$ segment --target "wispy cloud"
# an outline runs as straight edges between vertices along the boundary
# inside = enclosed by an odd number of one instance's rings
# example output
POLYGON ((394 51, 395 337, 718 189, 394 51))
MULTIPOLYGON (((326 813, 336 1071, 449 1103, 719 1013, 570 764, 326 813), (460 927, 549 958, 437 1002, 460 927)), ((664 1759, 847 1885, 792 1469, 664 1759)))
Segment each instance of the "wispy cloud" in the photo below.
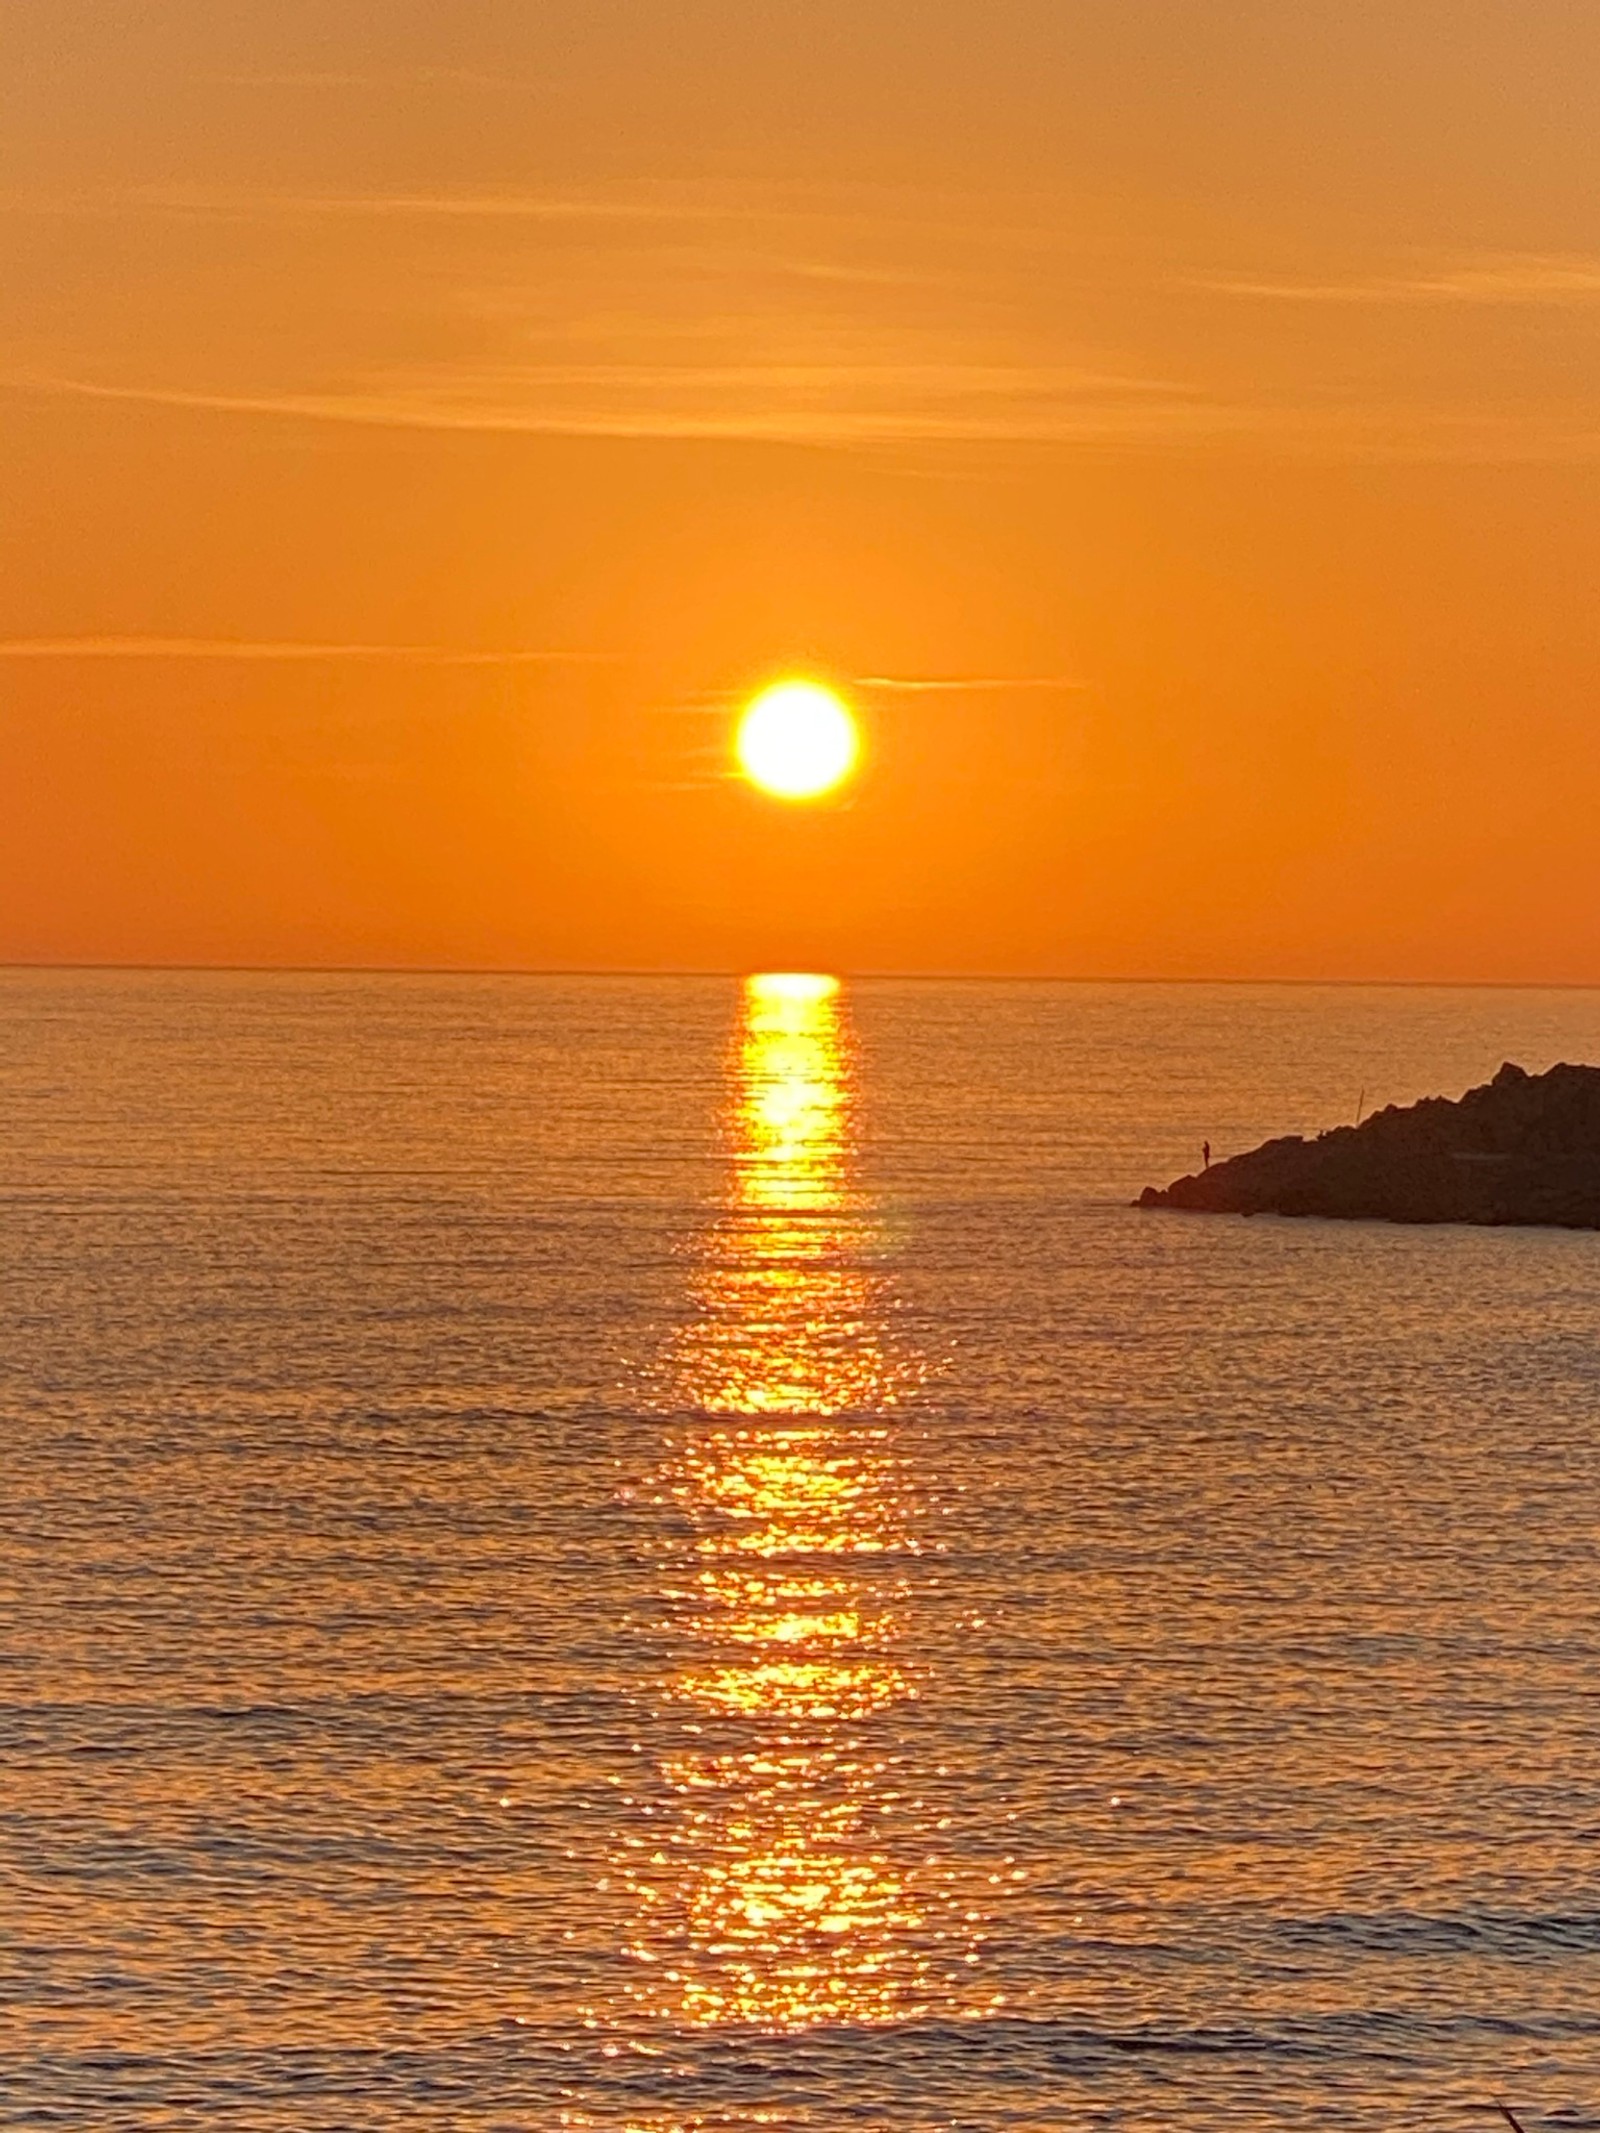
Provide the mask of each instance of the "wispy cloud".
POLYGON ((475 374, 440 372, 344 393, 224 392, 102 384, 79 379, 15 376, 0 383, 14 391, 244 416, 428 432, 680 442, 748 443, 843 451, 939 445, 1031 445, 1135 450, 1237 444, 1269 451, 1387 463, 1588 463, 1600 458, 1600 426, 1582 410, 1554 410, 1544 416, 1488 409, 1210 399, 1152 382, 1097 380, 1091 374, 953 366, 885 366, 871 374, 882 393, 856 397, 843 388, 861 367, 724 371, 654 370, 530 371, 496 383, 475 374), (677 393, 695 382, 716 391, 677 393))
POLYGON ((431 373, 342 393, 212 391, 22 375, 3 381, 15 391, 206 411, 403 429, 647 440, 758 442, 835 447, 924 442, 1077 442, 1145 435, 1223 434, 1255 427, 1252 412, 1199 401, 1170 383, 1056 368, 953 362, 949 364, 533 367, 518 373, 431 373))
POLYGON ((1401 275, 1333 281, 1315 281, 1268 277, 1230 277, 1209 279, 1194 285, 1212 294, 1294 303, 1366 305, 1434 303, 1478 305, 1562 304, 1600 299, 1600 258, 1578 255, 1529 255, 1499 255, 1437 266, 1401 275))
POLYGON ((911 677, 862 676, 854 678, 854 686, 864 690, 914 694, 940 693, 987 694, 1014 692, 1074 692, 1086 689, 1091 685, 1080 678, 1059 676, 988 677, 911 677))
POLYGON ((153 301, 172 253, 157 222, 129 228, 110 316, 142 320, 128 343, 42 286, 18 311, 0 389, 233 418, 417 432, 771 445, 872 452, 945 470, 955 455, 917 446, 1060 446, 1135 452, 1217 448, 1368 461, 1577 462, 1600 457, 1600 431, 1566 355, 1525 336, 1512 365, 1469 365, 1470 342, 1498 307, 1542 305, 1553 325, 1584 320, 1600 291, 1600 256, 1530 253, 1431 258, 1395 250, 1304 274, 1181 276, 1171 252, 1117 251, 1102 231, 1025 226, 1039 202, 995 200, 995 228, 980 227, 985 202, 861 188, 754 187, 683 180, 523 191, 273 195, 163 192, 55 202, 58 211, 204 217, 176 304, 153 301), (1352 341, 1333 364, 1300 330, 1310 305, 1347 306, 1352 341), (1390 361, 1408 306, 1457 307, 1431 345, 1390 361), (237 271, 256 224, 271 230, 260 282, 237 271), (1196 299, 1210 306, 1210 327, 1195 333, 1196 299))
MULTIPOLYGON (((721 181, 664 175, 654 178, 596 183, 585 187, 302 192, 144 184, 77 187, 67 191, 17 187, 0 189, 0 212, 82 214, 210 215, 271 221, 297 217, 560 221, 730 222, 754 226, 803 225, 865 235, 971 238, 991 253, 997 245, 1072 257, 1098 252, 1079 212, 1064 221, 1033 198, 870 183, 721 181)), ((312 75, 296 78, 305 86, 354 86, 362 76, 312 75)))
POLYGON ((126 659, 291 662, 359 661, 459 667, 576 664, 607 661, 612 655, 587 651, 548 649, 469 650, 449 647, 139 636, 83 636, 79 637, 0 639, 0 659, 126 659))
POLYGON ((231 72, 202 75, 201 80, 221 86, 254 89, 391 91, 408 87, 438 87, 511 92, 544 91, 555 85, 537 78, 463 68, 441 67, 415 67, 384 70, 290 70, 275 72, 231 72))
MULTIPOLYGON (((752 219, 750 207, 681 198, 614 195, 534 194, 459 194, 440 192, 359 195, 246 196, 233 201, 233 207, 269 216, 475 220, 637 222, 667 221, 682 223, 752 219)), ((181 207, 182 195, 166 195, 165 204, 181 207)))
POLYGON ((299 194, 141 186, 59 192, 12 190, 0 192, 0 211, 22 215, 187 217, 270 223, 303 219, 559 223, 690 224, 818 219, 811 214, 759 206, 749 199, 711 197, 698 189, 665 185, 584 193, 565 191, 476 193, 424 192, 299 194))

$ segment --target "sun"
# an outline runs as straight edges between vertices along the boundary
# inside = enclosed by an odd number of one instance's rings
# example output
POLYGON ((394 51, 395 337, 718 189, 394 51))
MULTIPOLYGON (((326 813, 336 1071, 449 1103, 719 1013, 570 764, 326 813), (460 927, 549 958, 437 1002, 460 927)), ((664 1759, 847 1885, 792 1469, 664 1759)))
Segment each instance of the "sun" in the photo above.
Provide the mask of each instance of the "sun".
POLYGON ((857 721, 841 697, 824 685, 804 680, 787 680, 766 688, 745 710, 738 727, 736 746, 740 767, 753 784, 772 796, 792 801, 817 799, 838 787, 857 766, 861 744, 857 721))

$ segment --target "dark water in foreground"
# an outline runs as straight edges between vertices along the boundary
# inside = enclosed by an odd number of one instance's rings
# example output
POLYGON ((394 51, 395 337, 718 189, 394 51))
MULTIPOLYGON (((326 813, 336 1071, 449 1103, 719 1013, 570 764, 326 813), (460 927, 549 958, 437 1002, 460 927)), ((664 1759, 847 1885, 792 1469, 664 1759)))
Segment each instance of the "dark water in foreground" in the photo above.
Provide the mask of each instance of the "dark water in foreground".
POLYGON ((1502 2092, 1535 2124, 1600 2126, 1600 1237, 1141 1217, 1137 1188, 1266 1135, 1483 1078, 1503 1059, 1600 1058, 1600 995, 1037 986, 12 975, 0 976, 0 1624, 0 2123, 116 2129, 555 2128, 1470 2128, 1502 2092))

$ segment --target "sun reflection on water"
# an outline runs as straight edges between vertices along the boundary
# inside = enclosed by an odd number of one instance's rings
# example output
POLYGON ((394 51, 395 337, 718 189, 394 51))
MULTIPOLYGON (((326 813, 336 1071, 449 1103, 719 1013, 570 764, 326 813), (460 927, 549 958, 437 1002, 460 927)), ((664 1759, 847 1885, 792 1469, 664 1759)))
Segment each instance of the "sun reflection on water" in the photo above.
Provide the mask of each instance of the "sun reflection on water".
POLYGON ((858 1181, 854 1042, 837 980, 764 975, 745 984, 725 1115, 732 1184, 725 1207, 706 1238, 692 1287, 692 1318, 674 1357, 673 1425, 658 1496, 680 1521, 667 1594, 679 1659, 662 1691, 681 1721, 680 1744, 659 1769, 667 1797, 659 1828, 631 1839, 626 1879, 637 1900, 637 1997, 654 2013, 694 2025, 799 2030, 825 2023, 882 2024, 913 2015, 971 1958, 977 1934, 958 1918, 892 1715, 924 1686, 904 1640, 910 1572, 925 1548, 923 1515, 891 1413, 917 1384, 916 1365, 895 1340, 872 1208, 858 1181))
MULTIPOLYGON (((890 1406, 903 1386, 884 1349, 883 1283, 875 1265, 876 1235, 856 1176, 855 1049, 838 980, 820 976, 766 975, 746 981, 725 1124, 732 1174, 730 1202, 707 1244, 695 1294, 696 1316, 681 1358, 680 1395, 707 1414, 825 1416, 890 1406)), ((817 1504, 860 1486, 847 1461, 795 1462, 800 1447, 762 1438, 746 1459, 722 1472, 720 1488, 747 1491, 753 1516, 772 1492, 798 1489, 817 1504)))

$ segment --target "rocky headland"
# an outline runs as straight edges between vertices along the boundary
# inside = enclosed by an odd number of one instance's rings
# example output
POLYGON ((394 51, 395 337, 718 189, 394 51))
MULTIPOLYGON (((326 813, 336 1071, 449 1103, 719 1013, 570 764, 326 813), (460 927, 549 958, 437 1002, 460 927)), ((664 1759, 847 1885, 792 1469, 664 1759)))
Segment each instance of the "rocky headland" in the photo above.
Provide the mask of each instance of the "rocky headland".
POLYGON ((1330 1130, 1311 1140, 1298 1136, 1277 1139, 1162 1188, 1146 1188, 1137 1205, 1197 1212, 1375 1219, 1418 1224, 1541 1225, 1600 1230, 1600 1068, 1562 1064, 1538 1076, 1507 1062, 1492 1080, 1455 1100, 1434 1098, 1377 1112, 1358 1125, 1330 1130))

